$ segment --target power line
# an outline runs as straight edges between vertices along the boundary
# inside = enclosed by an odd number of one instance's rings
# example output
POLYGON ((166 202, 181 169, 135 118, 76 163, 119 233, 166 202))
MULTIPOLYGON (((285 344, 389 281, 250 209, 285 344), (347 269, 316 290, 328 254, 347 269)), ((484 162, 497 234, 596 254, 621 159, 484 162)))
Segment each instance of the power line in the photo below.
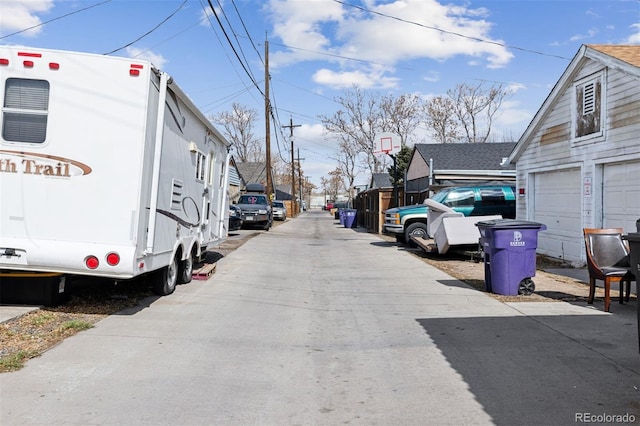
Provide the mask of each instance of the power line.
POLYGON ((165 23, 181 10, 188 1, 189 0, 184 0, 182 4, 172 13, 152 29, 146 33, 129 43, 121 47, 106 53, 103 55, 109 55, 130 46, 135 43, 139 41, 143 38, 152 33, 165 23))
POLYGON ((503 47, 535 54, 566 60, 571 60, 571 58, 567 58, 562 56, 549 54, 542 52, 532 50, 509 45, 502 43, 469 36, 459 33, 445 30, 435 27, 422 24, 379 12, 368 9, 339 0, 333 0, 333 1, 342 5, 355 8, 365 12, 373 14, 405 23, 433 30, 446 34, 457 36, 471 40, 503 47))
POLYGON ((256 46, 256 45, 250 35, 242 17, 239 12, 235 3, 235 0, 231 0, 231 1, 241 23, 246 35, 258 56, 263 65, 264 65, 264 61, 259 51, 256 46))
MULTIPOLYGON (((243 59, 247 64, 249 63, 243 49, 241 44, 238 39, 238 36, 231 23, 222 5, 220 0, 216 0, 219 6, 220 12, 224 18, 229 27, 232 34, 237 43, 237 47, 241 54, 243 59)), ((248 68, 248 72, 251 73, 252 80, 256 80, 256 79, 252 72, 250 68, 248 68)))
POLYGON ((107 0, 102 2, 80 9, 52 19, 16 32, 0 37, 0 40, 16 35, 47 24, 66 17, 79 13, 104 4, 111 2, 113 0, 107 0))
POLYGON ((211 2, 211 0, 207 0, 210 8, 218 23, 228 43, 237 59, 245 72, 250 79, 253 84, 258 90, 264 98, 267 98, 265 94, 259 86, 249 71, 240 57, 232 42, 217 13, 211 2))

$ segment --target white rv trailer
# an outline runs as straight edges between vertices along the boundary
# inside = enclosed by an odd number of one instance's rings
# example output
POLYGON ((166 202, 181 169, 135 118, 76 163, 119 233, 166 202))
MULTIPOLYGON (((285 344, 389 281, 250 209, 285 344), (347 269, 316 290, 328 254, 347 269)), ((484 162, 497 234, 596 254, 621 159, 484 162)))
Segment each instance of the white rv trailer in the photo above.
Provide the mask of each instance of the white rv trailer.
POLYGON ((152 272, 154 290, 161 295, 173 293, 176 284, 190 282, 193 265, 208 246, 226 239, 226 223, 229 144, 170 77, 147 61, 75 52, 33 48, 0 46, 0 97, 2 101, 0 151, 0 274, 58 273, 61 278, 58 291, 63 291, 64 277, 73 275, 96 276, 123 280, 152 272))

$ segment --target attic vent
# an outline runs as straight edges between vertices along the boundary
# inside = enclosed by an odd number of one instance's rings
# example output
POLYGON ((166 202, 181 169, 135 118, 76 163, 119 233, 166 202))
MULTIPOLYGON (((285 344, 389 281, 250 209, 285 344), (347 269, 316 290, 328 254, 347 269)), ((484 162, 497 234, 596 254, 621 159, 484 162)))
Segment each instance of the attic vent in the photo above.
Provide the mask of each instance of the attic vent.
POLYGON ((583 115, 593 114, 595 110, 595 82, 590 82, 592 83, 585 84, 584 88, 583 105, 583 115))
POLYGON ((182 205, 183 184, 184 183, 178 180, 174 179, 172 181, 171 204, 171 210, 180 210, 182 205))

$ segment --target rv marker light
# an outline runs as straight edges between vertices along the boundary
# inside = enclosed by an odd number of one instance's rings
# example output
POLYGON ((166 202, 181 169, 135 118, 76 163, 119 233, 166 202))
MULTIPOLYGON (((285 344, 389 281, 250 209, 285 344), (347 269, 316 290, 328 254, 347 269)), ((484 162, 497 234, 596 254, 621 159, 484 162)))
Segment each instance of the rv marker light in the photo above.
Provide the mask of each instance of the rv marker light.
POLYGON ((120 259, 119 254, 113 252, 108 254, 107 253, 106 259, 107 263, 111 266, 115 266, 119 263, 120 259))
POLYGON ((98 258, 92 255, 85 258, 85 265, 90 269, 95 269, 99 266, 99 262, 98 258))

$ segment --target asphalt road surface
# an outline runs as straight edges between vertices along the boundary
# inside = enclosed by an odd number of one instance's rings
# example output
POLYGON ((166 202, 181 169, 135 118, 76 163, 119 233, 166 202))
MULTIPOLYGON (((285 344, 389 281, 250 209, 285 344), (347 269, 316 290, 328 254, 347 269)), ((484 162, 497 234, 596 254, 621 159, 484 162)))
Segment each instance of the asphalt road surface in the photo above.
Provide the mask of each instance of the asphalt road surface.
POLYGON ((148 299, 143 306, 111 316, 33 360, 18 372, 0 374, 0 423, 4 425, 394 425, 577 424, 585 420, 638 419, 640 371, 633 306, 627 306, 630 316, 621 315, 624 306, 616 307, 616 315, 568 303, 504 304, 447 276, 371 233, 342 227, 326 211, 312 210, 258 235, 220 260, 211 279, 180 286, 172 296, 148 299))

